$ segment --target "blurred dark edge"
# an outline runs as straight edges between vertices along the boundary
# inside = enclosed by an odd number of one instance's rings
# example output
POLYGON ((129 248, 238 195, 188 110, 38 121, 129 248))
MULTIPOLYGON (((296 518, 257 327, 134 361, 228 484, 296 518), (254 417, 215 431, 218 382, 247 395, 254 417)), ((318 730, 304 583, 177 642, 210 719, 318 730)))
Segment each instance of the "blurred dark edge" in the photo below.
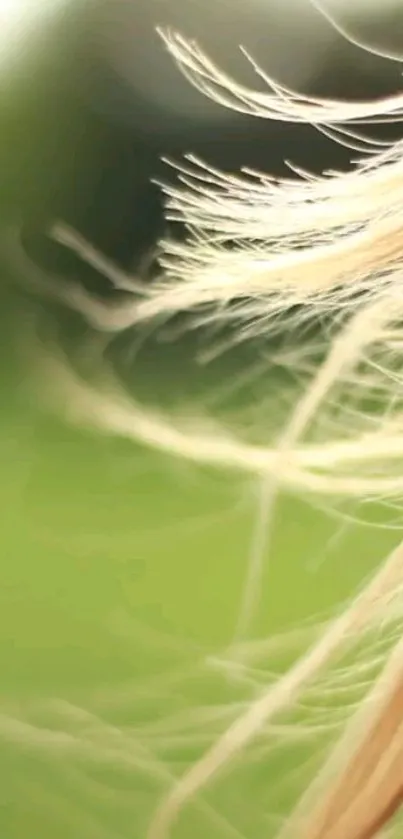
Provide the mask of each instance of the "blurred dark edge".
MULTIPOLYGON (((329 167, 347 168, 356 154, 334 143, 311 126, 280 125, 240 116, 233 125, 201 129, 184 122, 171 131, 155 113, 153 120, 144 119, 144 132, 138 119, 136 129, 113 118, 114 107, 99 108, 99 91, 129 102, 131 94, 102 62, 91 44, 90 13, 79 13, 73 5, 55 24, 41 53, 22 57, 19 71, 0 91, 0 211, 2 224, 12 221, 23 224, 27 241, 40 258, 52 268, 61 256, 59 251, 44 248, 42 233, 50 219, 57 217, 74 226, 104 252, 125 267, 135 266, 153 247, 164 230, 162 195, 151 179, 173 179, 174 172, 160 162, 162 154, 177 160, 189 150, 217 166, 232 172, 246 166, 278 175, 287 174, 286 159, 317 172, 329 167), (151 132, 150 123, 160 127, 151 132)), ((355 73, 353 88, 348 63, 344 62, 335 75, 338 55, 329 55, 329 67, 324 67, 315 84, 315 91, 338 95, 381 95, 401 86, 401 65, 376 59, 373 72, 355 73), (389 68, 385 73, 379 73, 379 67, 389 68)), ((137 94, 132 106, 146 115, 151 106, 137 94)))

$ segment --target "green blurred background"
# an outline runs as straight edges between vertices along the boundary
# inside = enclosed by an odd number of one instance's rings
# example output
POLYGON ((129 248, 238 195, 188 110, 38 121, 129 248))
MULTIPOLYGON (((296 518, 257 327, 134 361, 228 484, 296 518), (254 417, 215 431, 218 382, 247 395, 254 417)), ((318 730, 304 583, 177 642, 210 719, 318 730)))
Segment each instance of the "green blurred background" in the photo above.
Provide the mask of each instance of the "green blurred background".
MULTIPOLYGON (((247 640, 257 642, 292 629, 291 649, 257 643, 246 650, 246 667, 239 678, 218 664, 232 641, 244 585, 257 501, 257 490, 251 480, 196 467, 146 450, 134 444, 71 427, 47 412, 33 396, 32 372, 26 354, 26 335, 33 323, 46 341, 47 313, 15 289, 12 269, 4 264, 1 298, 0 527, 0 837, 17 839, 142 839, 153 808, 172 782, 290 657, 310 640, 309 624, 330 613, 351 594, 397 538, 394 530, 352 523, 303 499, 285 498, 279 502, 259 598, 247 640)), ((4 225, 24 221, 34 253, 50 267, 62 257, 44 251, 40 228, 52 214, 63 215, 124 266, 145 256, 162 226, 160 201, 155 190, 148 187, 149 177, 160 173, 158 158, 161 151, 178 155, 191 145, 174 139, 140 137, 97 116, 74 93, 84 66, 77 61, 67 75, 58 49, 50 48, 36 63, 30 58, 23 72, 2 88, 0 156, 1 211, 4 225), (127 194, 123 216, 110 210, 114 179, 138 184, 127 194)), ((276 822, 312 769, 304 762, 317 751, 312 744, 293 744, 284 736, 283 748, 257 755, 250 765, 239 766, 182 819, 177 834, 188 839, 272 836, 276 822)), ((178 339, 138 341, 138 336, 127 336, 122 352, 137 348, 124 369, 136 394, 152 402, 206 412, 218 393, 251 365, 258 346, 241 349, 205 367, 197 363, 198 338, 179 331, 178 339)), ((233 135, 230 167, 267 158, 267 167, 281 171, 281 160, 290 156, 302 165, 348 164, 348 151, 333 148, 310 128, 273 135, 268 129, 251 137, 233 135)), ((255 390, 240 386, 235 395, 240 405, 267 391, 274 405, 278 379, 267 370, 255 390)), ((62 339, 82 341, 86 334, 78 319, 60 315, 62 339)), ((373 509, 364 516, 380 523, 392 513, 373 509)), ((227 148, 223 139, 212 156, 219 166, 227 148)), ((209 147, 207 139, 193 139, 202 155, 209 147)), ((66 33, 62 53, 71 44, 66 33)))

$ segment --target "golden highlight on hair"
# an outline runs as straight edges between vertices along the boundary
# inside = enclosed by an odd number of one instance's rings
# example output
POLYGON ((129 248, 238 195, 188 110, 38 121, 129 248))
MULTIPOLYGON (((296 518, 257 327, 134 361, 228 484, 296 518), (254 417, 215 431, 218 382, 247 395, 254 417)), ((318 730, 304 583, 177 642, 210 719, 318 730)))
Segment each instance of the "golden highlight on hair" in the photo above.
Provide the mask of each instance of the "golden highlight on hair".
MULTIPOLYGON (((247 427, 235 432, 217 422, 187 421, 136 402, 109 373, 100 380, 85 380, 57 353, 43 362, 51 392, 70 419, 184 459, 254 476, 261 489, 260 525, 268 522, 279 491, 321 498, 403 500, 403 141, 389 143, 366 139, 363 126, 403 119, 403 92, 375 102, 344 102, 301 96, 276 83, 254 64, 257 74, 267 82, 267 93, 251 91, 228 77, 198 47, 175 32, 161 32, 165 45, 193 85, 222 104, 257 117, 313 124, 360 156, 352 172, 328 172, 318 177, 291 167, 289 179, 254 173, 225 174, 191 156, 178 164, 179 186, 165 186, 168 219, 183 222, 189 231, 185 243, 171 239, 162 243, 161 274, 152 284, 123 274, 60 222, 49 233, 104 273, 125 296, 120 304, 103 304, 78 287, 57 283, 32 267, 19 246, 18 232, 10 229, 2 239, 26 283, 80 312, 94 329, 109 336, 143 323, 159 324, 181 313, 190 313, 199 324, 234 325, 240 340, 268 336, 313 321, 323 326, 317 360, 300 374, 298 392, 282 431, 275 439, 250 439, 247 427)), ((380 669, 311 787, 275 839, 370 839, 381 836, 399 811, 403 794, 403 645, 399 637, 383 651, 380 669)), ((295 706, 306 689, 362 635, 386 624, 392 612, 401 627, 403 579, 403 542, 382 562, 371 580, 359 591, 296 662, 243 708, 205 753, 171 788, 151 823, 147 839, 168 839, 187 804, 231 767, 285 709, 295 706)), ((249 581, 249 594, 258 583, 264 548, 259 546, 249 581)))

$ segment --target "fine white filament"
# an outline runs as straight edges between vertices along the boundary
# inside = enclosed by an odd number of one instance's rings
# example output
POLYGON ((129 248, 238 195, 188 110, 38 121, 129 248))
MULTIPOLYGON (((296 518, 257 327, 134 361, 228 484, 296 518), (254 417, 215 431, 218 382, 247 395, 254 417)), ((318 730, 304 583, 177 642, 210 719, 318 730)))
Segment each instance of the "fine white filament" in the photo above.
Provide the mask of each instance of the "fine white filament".
MULTIPOLYGON (((363 126, 400 121, 403 117, 403 92, 378 101, 344 102, 299 95, 273 82, 256 66, 256 71, 267 83, 267 93, 255 92, 235 83, 195 45, 174 32, 161 32, 165 44, 190 81, 221 104, 258 117, 314 125, 338 141, 348 144, 360 158, 350 172, 329 172, 319 176, 295 170, 284 180, 263 173, 224 174, 190 156, 179 168, 179 186, 166 187, 168 218, 183 222, 189 231, 186 242, 164 241, 160 278, 149 284, 125 276, 59 223, 51 234, 106 274, 125 299, 112 307, 94 300, 80 289, 46 280, 20 257, 23 279, 82 313, 96 330, 112 334, 149 321, 159 323, 184 312, 201 322, 228 325, 245 340, 317 322, 322 336, 316 362, 307 368, 286 423, 276 440, 251 439, 246 428, 237 433, 219 425, 191 424, 138 403, 114 382, 88 382, 56 357, 46 363, 46 376, 69 418, 192 461, 256 476, 265 499, 260 515, 268 522, 278 491, 329 498, 402 501, 403 493, 403 141, 390 143, 366 139, 363 126)), ((403 796, 403 646, 400 640, 387 652, 376 679, 314 783, 278 835, 279 839, 370 839, 381 834, 399 809, 403 796)), ((377 572, 300 659, 251 701, 210 748, 172 787, 151 824, 148 839, 167 839, 184 808, 249 746, 278 714, 296 703, 304 690, 357 636, 386 621, 389 613, 402 615, 403 542, 381 563, 377 572)), ((11 230, 3 244, 16 252, 16 234, 11 230)), ((254 575, 259 574, 259 558, 254 557, 254 575)))

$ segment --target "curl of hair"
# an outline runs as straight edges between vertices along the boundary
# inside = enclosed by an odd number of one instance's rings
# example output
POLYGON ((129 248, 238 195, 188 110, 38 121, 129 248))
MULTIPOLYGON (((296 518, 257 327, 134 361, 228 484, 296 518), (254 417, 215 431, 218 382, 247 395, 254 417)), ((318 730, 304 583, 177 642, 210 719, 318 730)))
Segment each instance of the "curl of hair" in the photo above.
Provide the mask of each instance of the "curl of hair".
MULTIPOLYGON (((165 44, 191 82, 223 105, 261 118, 311 123, 362 154, 352 172, 330 172, 318 177, 295 169, 287 180, 249 172, 237 175, 224 174, 192 157, 178 165, 180 186, 165 186, 168 217, 187 225, 187 242, 164 241, 161 277, 151 285, 126 276, 63 225, 56 224, 51 234, 99 269, 126 295, 124 302, 113 307, 97 302, 82 290, 48 280, 25 261, 15 231, 9 231, 2 245, 20 259, 20 274, 36 289, 58 298, 84 315, 95 329, 112 334, 146 322, 160 322, 185 311, 202 323, 235 324, 241 339, 271 335, 286 327, 317 321, 323 325, 323 344, 317 363, 308 369, 282 432, 275 440, 250 441, 246 430, 238 435, 220 426, 185 423, 135 402, 114 381, 88 382, 78 376, 60 357, 45 360, 46 378, 54 398, 57 392, 69 418, 186 459, 256 476, 264 488, 262 514, 266 522, 278 491, 357 499, 401 499, 403 495, 403 142, 385 143, 365 140, 362 125, 403 119, 403 93, 375 102, 326 101, 296 94, 267 78, 258 66, 255 71, 267 81, 268 93, 250 91, 229 78, 192 42, 173 32, 162 32, 165 44)), ((373 839, 400 808, 403 792, 403 643, 399 640, 385 657, 384 667, 324 768, 278 836, 305 839, 373 839)), ((247 747, 279 712, 296 703, 303 690, 358 634, 383 621, 391 608, 400 613, 403 578, 403 543, 382 563, 377 573, 288 672, 260 693, 176 785, 162 803, 150 828, 149 839, 164 839, 186 803, 192 799, 247 747)))

